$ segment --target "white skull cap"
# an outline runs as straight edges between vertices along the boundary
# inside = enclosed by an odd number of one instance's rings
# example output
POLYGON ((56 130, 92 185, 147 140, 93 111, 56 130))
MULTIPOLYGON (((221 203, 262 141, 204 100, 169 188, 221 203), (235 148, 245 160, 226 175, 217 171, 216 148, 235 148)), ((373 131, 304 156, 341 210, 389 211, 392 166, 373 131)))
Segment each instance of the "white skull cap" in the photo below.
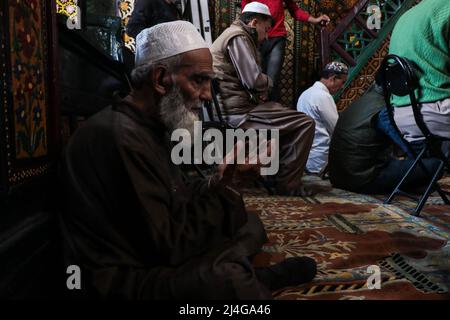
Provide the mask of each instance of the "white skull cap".
POLYGON ((210 49, 205 41, 192 23, 186 21, 178 20, 172 22, 162 23, 143 30, 136 36, 136 46, 135 65, 136 67, 145 63, 154 63, 166 58, 197 49, 206 48, 210 49))
POLYGON ((271 16, 271 14, 268 6, 262 3, 256 1, 248 3, 244 8, 243 7, 242 13, 248 12, 257 13, 269 16, 271 16))

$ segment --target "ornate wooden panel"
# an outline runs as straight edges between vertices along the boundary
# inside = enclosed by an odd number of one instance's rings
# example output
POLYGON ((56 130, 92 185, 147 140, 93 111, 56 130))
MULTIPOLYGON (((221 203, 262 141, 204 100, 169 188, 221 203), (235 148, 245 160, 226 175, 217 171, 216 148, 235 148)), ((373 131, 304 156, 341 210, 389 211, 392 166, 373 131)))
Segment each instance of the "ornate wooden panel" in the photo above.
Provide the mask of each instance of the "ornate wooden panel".
POLYGON ((367 90, 374 81, 376 73, 382 61, 387 54, 388 53, 390 37, 387 37, 382 44, 371 58, 367 62, 356 77, 354 78, 345 90, 340 97, 339 101, 337 103, 337 107, 339 111, 343 111, 347 107, 354 101, 361 97, 367 90))
POLYGON ((53 40, 52 27, 55 8, 50 5, 51 1, 26 0, 28 1, 2 1, 0 8, 0 40, 1 46, 0 57, 0 81, 1 85, 0 98, 1 103, 0 112, 0 188, 5 191, 31 178, 45 174, 48 168, 50 154, 55 150, 53 144, 58 141, 54 119, 56 114, 53 107, 54 97, 54 77, 53 40))

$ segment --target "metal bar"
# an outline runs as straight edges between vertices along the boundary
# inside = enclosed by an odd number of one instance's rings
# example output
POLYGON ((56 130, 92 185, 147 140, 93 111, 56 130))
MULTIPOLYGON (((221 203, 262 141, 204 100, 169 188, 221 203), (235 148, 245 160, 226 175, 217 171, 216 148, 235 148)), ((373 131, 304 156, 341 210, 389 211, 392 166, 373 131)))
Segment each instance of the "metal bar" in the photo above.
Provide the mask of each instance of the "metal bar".
POLYGON ((424 153, 427 148, 425 147, 424 147, 415 160, 413 164, 407 171, 406 173, 399 182, 394 190, 388 198, 384 203, 387 204, 391 203, 395 196, 397 192, 401 190, 400 189, 401 186, 410 174, 412 171, 417 165, 424 153))
POLYGON ((321 28, 321 51, 322 69, 329 61, 330 63, 330 50, 329 35, 329 31, 325 28, 321 28))
POLYGON ((438 177, 441 172, 442 168, 443 169, 444 164, 441 160, 441 163, 435 173, 424 194, 419 202, 419 203, 414 211, 414 215, 417 216, 419 216, 421 211, 427 200, 432 190, 432 188, 436 183, 438 177))

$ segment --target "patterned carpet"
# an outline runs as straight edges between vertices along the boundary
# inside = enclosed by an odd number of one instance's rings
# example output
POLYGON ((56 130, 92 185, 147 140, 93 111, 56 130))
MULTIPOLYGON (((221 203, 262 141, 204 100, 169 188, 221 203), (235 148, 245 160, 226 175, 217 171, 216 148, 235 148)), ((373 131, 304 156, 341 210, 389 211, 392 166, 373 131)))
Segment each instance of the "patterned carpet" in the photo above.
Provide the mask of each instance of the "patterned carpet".
MULTIPOLYGON (((261 191, 250 191, 246 193, 245 200, 248 210, 260 215, 266 227, 269 239, 261 254, 256 256, 254 262, 258 266, 269 265, 280 261, 287 257, 305 255, 314 258, 318 265, 318 273, 313 282, 296 287, 286 288, 274 293, 275 299, 285 300, 302 299, 450 299, 450 206, 444 205, 439 197, 431 196, 420 217, 414 217, 405 210, 408 206, 408 201, 403 200, 393 205, 383 205, 384 198, 357 194, 332 188, 328 182, 312 176, 306 176, 305 181, 321 187, 322 191, 312 198, 268 196, 261 191), (369 289, 367 282, 373 284, 374 269, 368 269, 372 264, 380 269, 381 287, 369 289)), ((450 178, 445 178, 444 183, 450 186, 450 178)))

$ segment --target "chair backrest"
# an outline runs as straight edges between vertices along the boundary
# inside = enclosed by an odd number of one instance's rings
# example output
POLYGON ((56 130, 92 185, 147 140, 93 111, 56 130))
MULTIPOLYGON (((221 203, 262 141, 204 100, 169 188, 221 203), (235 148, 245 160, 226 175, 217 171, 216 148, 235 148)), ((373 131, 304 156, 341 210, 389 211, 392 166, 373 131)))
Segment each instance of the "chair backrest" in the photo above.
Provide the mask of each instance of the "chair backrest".
POLYGON ((204 107, 206 113, 207 119, 205 118, 205 114, 203 115, 204 127, 209 128, 213 127, 220 130, 224 130, 228 127, 226 123, 223 118, 223 117, 217 96, 218 92, 218 84, 217 79, 213 79, 211 83, 211 89, 212 101, 205 102, 204 107))
POLYGON ((385 57, 380 67, 378 76, 382 84, 387 110, 393 126, 398 130, 393 119, 393 107, 391 103, 391 95, 404 96, 409 95, 412 109, 417 126, 421 131, 424 137, 428 140, 435 138, 426 125, 420 111, 420 107, 415 94, 415 90, 419 88, 419 78, 412 62, 405 58, 390 54, 385 57))

